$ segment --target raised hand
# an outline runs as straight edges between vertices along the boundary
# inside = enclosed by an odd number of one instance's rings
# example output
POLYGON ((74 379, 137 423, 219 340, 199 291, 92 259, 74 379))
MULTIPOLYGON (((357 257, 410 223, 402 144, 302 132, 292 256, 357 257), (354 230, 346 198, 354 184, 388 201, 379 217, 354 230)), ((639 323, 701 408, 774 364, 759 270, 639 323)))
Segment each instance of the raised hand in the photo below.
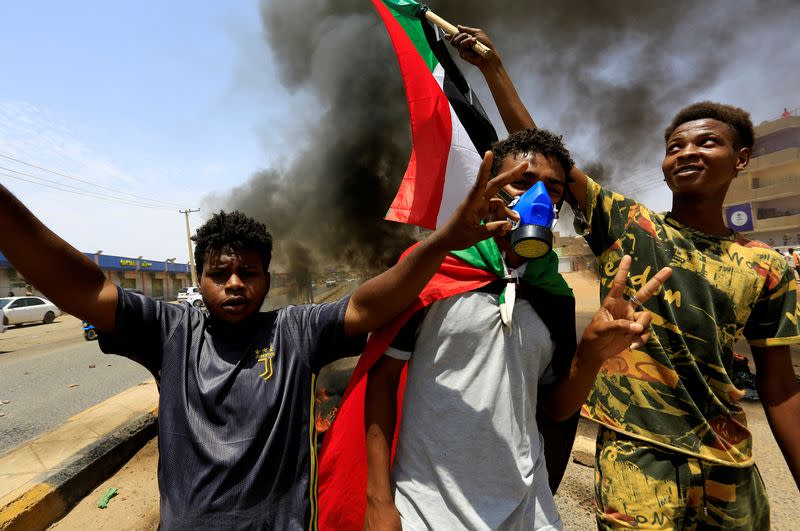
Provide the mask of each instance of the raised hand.
POLYGON ((474 28, 458 25, 459 33, 445 36, 458 51, 462 59, 480 68, 487 66, 499 59, 499 57, 493 43, 482 29, 474 28), (489 55, 483 56, 473 50, 473 46, 478 42, 482 43, 492 51, 489 55))
POLYGON ((506 235, 511 229, 511 222, 505 218, 519 219, 519 215, 507 207, 504 201, 497 196, 497 192, 504 186, 520 179, 528 164, 524 162, 490 180, 489 178, 493 157, 492 152, 486 152, 482 161, 476 181, 467 196, 444 226, 437 231, 450 250, 464 249, 490 237, 506 235))
POLYGON ((601 362, 628 348, 638 348, 645 344, 651 335, 649 327, 652 317, 641 305, 652 297, 672 274, 671 268, 666 267, 661 270, 632 296, 626 298, 625 293, 632 258, 626 254, 621 260, 610 291, 583 334, 579 350, 580 355, 587 356, 594 361, 601 362))

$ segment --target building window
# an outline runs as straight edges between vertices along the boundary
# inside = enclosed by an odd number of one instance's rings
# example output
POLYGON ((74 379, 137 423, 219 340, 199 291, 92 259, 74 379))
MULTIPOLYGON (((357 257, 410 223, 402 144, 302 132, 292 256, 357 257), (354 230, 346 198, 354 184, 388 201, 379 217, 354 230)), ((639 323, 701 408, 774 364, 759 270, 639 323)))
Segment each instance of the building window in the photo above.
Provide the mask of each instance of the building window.
POLYGON ((25 288, 27 285, 27 281, 19 274, 17 270, 11 268, 7 270, 7 274, 9 282, 9 286, 12 288, 25 288))

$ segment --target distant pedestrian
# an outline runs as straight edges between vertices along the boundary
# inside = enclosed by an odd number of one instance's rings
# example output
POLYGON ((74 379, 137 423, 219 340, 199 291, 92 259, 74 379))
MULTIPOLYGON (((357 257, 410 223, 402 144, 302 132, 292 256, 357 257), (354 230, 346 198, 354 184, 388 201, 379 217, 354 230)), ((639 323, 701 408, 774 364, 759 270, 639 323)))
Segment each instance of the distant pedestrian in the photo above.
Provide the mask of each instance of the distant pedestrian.
POLYGON ((790 268, 793 268, 793 262, 792 253, 793 249, 791 248, 786 249, 785 251, 781 251, 780 248, 776 248, 775 250, 780 253, 782 257, 783 256, 790 268))
POLYGON ((787 262, 789 263, 790 267, 794 269, 798 276, 800 273, 800 256, 795 252, 793 248, 788 248, 787 262))

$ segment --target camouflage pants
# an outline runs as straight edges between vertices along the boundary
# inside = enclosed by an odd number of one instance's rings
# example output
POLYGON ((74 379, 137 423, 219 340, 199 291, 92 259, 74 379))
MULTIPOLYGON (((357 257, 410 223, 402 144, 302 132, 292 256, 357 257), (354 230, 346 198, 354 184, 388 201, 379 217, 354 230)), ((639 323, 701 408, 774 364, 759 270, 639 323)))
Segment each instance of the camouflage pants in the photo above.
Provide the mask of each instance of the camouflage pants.
POLYGON ((598 434, 595 464, 595 502, 598 530, 623 528, 684 530, 689 529, 768 530, 770 526, 768 500, 763 482, 755 466, 740 468, 718 465, 683 454, 669 451, 643 441, 631 438, 601 426, 598 434))

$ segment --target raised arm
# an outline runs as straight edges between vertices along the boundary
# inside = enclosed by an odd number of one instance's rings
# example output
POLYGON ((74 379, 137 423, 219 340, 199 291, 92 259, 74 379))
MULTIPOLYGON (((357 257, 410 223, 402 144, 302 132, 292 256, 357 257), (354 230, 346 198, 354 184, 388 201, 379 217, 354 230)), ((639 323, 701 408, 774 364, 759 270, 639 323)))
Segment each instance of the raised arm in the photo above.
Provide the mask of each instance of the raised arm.
POLYGON ((507 130, 511 133, 525 129, 535 129, 537 126, 520 98, 512 81, 506 70, 499 53, 484 30, 458 25, 459 33, 453 36, 446 37, 459 52, 461 58, 477 67, 483 75, 489 87, 507 130), (471 48, 479 41, 487 46, 491 52, 485 56, 480 55, 471 48))
MULTIPOLYGON (((505 68, 499 53, 484 30, 458 25, 459 33, 448 38, 453 46, 457 48, 461 58, 477 67, 481 72, 485 79, 508 132, 511 133, 525 129, 535 129, 537 126, 521 99, 508 73, 505 68), (472 47, 477 42, 481 42, 490 49, 491 53, 484 57, 474 51, 472 47)), ((579 208, 585 213, 587 177, 579 168, 573 166, 568 179, 569 190, 579 208)))
POLYGON ((358 335, 375 330, 386 324, 412 303, 442 263, 447 254, 452 250, 460 250, 493 236, 506 234, 512 226, 506 217, 518 219, 518 215, 507 207, 496 195, 500 188, 520 178, 527 164, 523 163, 509 171, 505 172, 490 180, 489 175, 493 158, 491 152, 486 152, 475 185, 447 223, 414 248, 404 259, 388 270, 364 283, 351 296, 345 316, 345 335, 358 335), (481 222, 487 219, 491 209, 503 208, 506 215, 501 221, 481 222))
POLYGON ((98 329, 105 332, 113 332, 117 299, 117 288, 106 279, 101 269, 93 262, 47 228, 4 186, 0 185, 0 250, 23 276, 40 290, 61 309, 91 323, 98 329))

